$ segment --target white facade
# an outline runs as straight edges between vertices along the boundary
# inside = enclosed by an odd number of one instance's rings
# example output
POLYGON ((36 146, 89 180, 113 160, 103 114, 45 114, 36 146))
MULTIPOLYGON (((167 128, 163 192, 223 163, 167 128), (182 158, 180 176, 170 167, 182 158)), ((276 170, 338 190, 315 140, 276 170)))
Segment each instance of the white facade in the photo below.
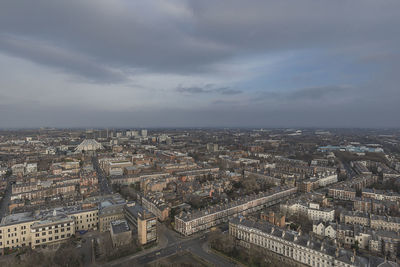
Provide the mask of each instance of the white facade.
POLYGON ((337 235, 336 227, 334 225, 328 224, 327 225, 323 222, 318 222, 320 223, 314 223, 313 226, 313 233, 317 234, 318 235, 328 237, 332 239, 335 239, 337 235))
POLYGON ((337 175, 338 174, 332 174, 334 175, 329 175, 325 177, 321 178, 318 179, 319 185, 320 187, 324 187, 331 184, 336 183, 338 182, 337 175))
POLYGON ((321 220, 326 222, 329 221, 334 221, 334 216, 335 210, 333 209, 321 209, 319 205, 320 204, 313 203, 309 203, 309 207, 304 204, 300 203, 295 203, 290 205, 291 204, 282 205, 281 208, 284 212, 286 210, 289 214, 293 214, 297 213, 305 215, 307 215, 308 218, 313 221, 319 221, 321 220))

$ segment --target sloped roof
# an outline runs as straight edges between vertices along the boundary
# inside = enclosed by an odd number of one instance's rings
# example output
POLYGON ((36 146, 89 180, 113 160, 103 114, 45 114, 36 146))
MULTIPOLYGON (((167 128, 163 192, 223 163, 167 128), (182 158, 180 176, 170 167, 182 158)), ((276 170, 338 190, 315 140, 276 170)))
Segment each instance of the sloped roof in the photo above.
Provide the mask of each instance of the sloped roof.
POLYGON ((94 150, 103 149, 103 146, 95 140, 93 139, 85 139, 82 143, 77 146, 75 150, 77 151, 81 151, 85 150, 86 151, 94 150))

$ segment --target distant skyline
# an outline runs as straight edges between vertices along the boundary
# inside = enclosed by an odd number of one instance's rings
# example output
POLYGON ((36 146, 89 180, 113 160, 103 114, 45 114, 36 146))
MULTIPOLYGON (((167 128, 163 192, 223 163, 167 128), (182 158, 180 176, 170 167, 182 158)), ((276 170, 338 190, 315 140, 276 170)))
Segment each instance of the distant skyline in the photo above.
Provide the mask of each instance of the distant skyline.
POLYGON ((39 0, 21 0, 0 2, 0 128, 79 127, 83 128, 130 127, 250 127, 271 128, 275 127, 322 128, 396 128, 400 126, 400 0, 382 0, 325 1, 301 0, 260 1, 220 0, 216 1, 162 0, 131 1, 127 0, 75 0, 63 1, 39 0))

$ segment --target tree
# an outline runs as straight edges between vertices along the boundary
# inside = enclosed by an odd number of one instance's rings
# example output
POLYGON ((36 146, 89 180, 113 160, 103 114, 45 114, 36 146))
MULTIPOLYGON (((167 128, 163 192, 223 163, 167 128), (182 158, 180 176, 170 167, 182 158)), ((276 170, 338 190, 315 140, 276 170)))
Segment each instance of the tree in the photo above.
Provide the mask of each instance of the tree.
POLYGON ((260 186, 257 182, 256 178, 253 176, 249 176, 248 178, 244 180, 241 184, 242 184, 242 188, 243 188, 246 194, 253 193, 258 193, 260 190, 260 186))
POLYGON ((55 254, 54 258, 54 262, 58 265, 62 267, 77 266, 83 266, 83 259, 84 255, 78 252, 74 246, 73 242, 69 242, 62 244, 55 254))

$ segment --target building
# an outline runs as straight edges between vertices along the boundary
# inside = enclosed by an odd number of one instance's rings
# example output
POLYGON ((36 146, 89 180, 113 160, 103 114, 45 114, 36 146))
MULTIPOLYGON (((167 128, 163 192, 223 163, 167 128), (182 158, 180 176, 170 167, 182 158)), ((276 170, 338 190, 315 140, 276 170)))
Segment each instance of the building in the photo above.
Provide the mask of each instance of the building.
POLYGON ((208 143, 207 146, 207 151, 210 152, 217 152, 218 150, 218 144, 208 143))
POLYGON ((280 229, 267 222, 258 223, 240 218, 235 218, 229 222, 229 234, 236 238, 243 246, 250 248, 254 246, 263 248, 275 254, 292 260, 300 264, 317 267, 344 266, 348 267, 353 266, 360 266, 364 267, 371 266, 376 266, 384 261, 382 258, 365 258, 357 255, 353 252, 333 246, 328 243, 313 239, 309 236, 300 234, 296 232, 280 229))
POLYGON ((335 210, 331 208, 321 208, 319 204, 311 202, 307 204, 303 202, 298 201, 294 202, 290 202, 285 204, 281 204, 280 208, 281 208, 282 212, 284 212, 290 214, 302 214, 308 217, 309 220, 315 221, 319 221, 321 220, 325 222, 332 221, 334 220, 334 216, 335 210))
POLYGON ((126 245, 130 244, 132 240, 132 236, 131 231, 128 224, 126 220, 118 220, 111 222, 110 233, 113 245, 113 247, 117 247, 126 245))
POLYGON ((317 222, 315 221, 313 224, 313 233, 314 233, 320 236, 328 237, 332 239, 335 239, 336 237, 337 227, 335 223, 329 222, 325 222, 321 221, 317 222))
POLYGON ((13 214, 3 217, 0 224, 0 247, 2 250, 28 246, 35 248, 45 246, 64 241, 75 234, 75 219, 64 212, 60 212, 47 210, 47 211, 28 212, 13 214))
POLYGON ((260 215, 260 219, 266 221, 279 227, 284 228, 286 224, 286 219, 285 215, 279 214, 278 212, 278 214, 272 211, 270 211, 267 213, 263 211, 262 211, 260 215))
POLYGON ((102 232, 109 231, 110 229, 110 224, 111 222, 119 220, 124 219, 124 215, 123 210, 125 204, 126 204, 125 200, 118 200, 116 201, 112 199, 102 201, 99 206, 99 230, 102 232))
POLYGON ((370 227, 373 229, 377 229, 389 231, 400 232, 400 218, 398 217, 383 216, 375 215, 371 215, 370 218, 370 227))
POLYGON ((165 202, 163 198, 158 195, 151 195, 149 194, 145 196, 140 196, 140 199, 142 206, 152 213, 157 216, 158 220, 162 222, 166 220, 169 216, 170 208, 165 202))
POLYGON ((368 214, 366 213, 358 212, 348 211, 346 212, 342 212, 340 215, 340 220, 346 224, 351 224, 355 225, 368 226, 370 225, 370 219, 368 214))
POLYGON ((92 208, 90 209, 83 209, 69 210, 68 215, 72 218, 74 218, 75 226, 75 231, 77 232, 79 231, 96 230, 98 229, 99 222, 99 218, 98 214, 99 212, 98 208, 92 208))
POLYGON ((37 248, 44 245, 48 245, 52 243, 63 241, 70 238, 71 236, 75 234, 75 228, 74 219, 64 214, 57 214, 55 209, 52 215, 47 215, 40 220, 32 224, 30 228, 31 234, 32 243, 31 247, 37 248))
POLYGON ((328 185, 333 184, 338 182, 338 178, 336 172, 335 174, 331 174, 318 178, 318 182, 320 187, 324 187, 328 185))
POLYGON ((103 146, 95 140, 93 139, 86 139, 74 149, 78 152, 87 151, 94 151, 103 149, 103 146))
POLYGON ((278 203, 296 193, 298 189, 295 187, 275 187, 269 191, 261 193, 257 195, 248 196, 238 200, 225 204, 218 205, 196 212, 191 213, 189 212, 183 212, 180 214, 175 216, 175 230, 183 235, 187 236, 200 231, 208 229, 216 225, 220 224, 240 215, 244 215, 248 213, 253 212, 278 203))
POLYGON ((356 190, 355 190, 351 188, 341 188, 337 187, 335 188, 329 188, 328 195, 336 199, 347 200, 354 200, 356 197, 356 190))
POLYGON ((129 206, 125 206, 124 211, 126 220, 133 226, 133 228, 137 233, 137 239, 139 245, 144 245, 148 243, 157 241, 157 217, 146 209, 138 204, 136 204, 129 206))

